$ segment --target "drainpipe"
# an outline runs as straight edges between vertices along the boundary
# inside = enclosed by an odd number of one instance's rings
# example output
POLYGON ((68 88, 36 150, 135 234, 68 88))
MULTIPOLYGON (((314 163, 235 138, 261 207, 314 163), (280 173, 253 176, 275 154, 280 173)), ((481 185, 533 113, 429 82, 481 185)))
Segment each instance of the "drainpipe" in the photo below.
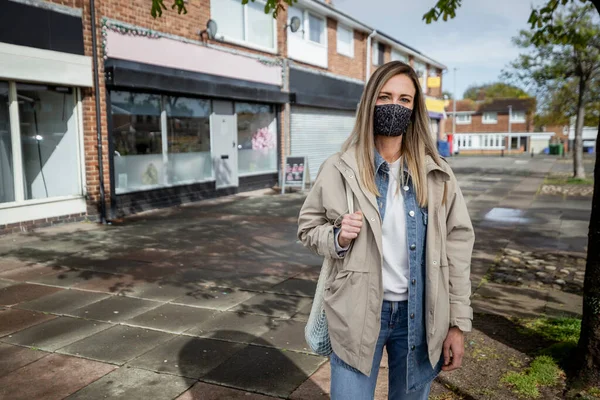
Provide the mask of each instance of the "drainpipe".
POLYGON ((98 156, 99 180, 99 188, 100 196, 99 200, 100 216, 100 221, 102 224, 106 223, 106 215, 105 192, 103 170, 103 158, 102 141, 101 118, 100 91, 98 59, 97 35, 95 9, 95 4, 94 0, 90 0, 91 27, 92 41, 92 52, 94 75, 95 101, 96 109, 97 148, 98 156))
POLYGON ((370 71, 372 62, 371 61, 371 51, 372 47, 371 44, 372 38, 376 36, 378 31, 374 30, 373 31, 368 37, 367 40, 367 53, 366 66, 366 70, 365 85, 368 81, 370 77, 370 71))

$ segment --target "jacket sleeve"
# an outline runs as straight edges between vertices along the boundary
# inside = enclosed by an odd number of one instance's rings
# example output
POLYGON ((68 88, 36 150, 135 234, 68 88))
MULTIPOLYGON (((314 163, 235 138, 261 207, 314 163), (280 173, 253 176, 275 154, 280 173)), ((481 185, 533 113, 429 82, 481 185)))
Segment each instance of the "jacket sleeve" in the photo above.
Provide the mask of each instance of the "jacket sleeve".
POLYGON ((473 228, 464 198, 454 175, 451 173, 451 179, 447 184, 451 186, 447 203, 447 231, 446 248, 449 270, 450 327, 457 327, 464 332, 470 332, 472 328, 473 313, 470 300, 471 292, 471 282, 470 278, 471 266, 471 259, 475 237, 473 228))
POLYGON ((339 227, 339 223, 343 215, 335 205, 337 197, 341 197, 345 203, 345 197, 343 189, 343 183, 339 171, 331 171, 332 166, 323 165, 321 170, 301 209, 298 221, 298 237, 302 244, 323 257, 334 259, 339 259, 344 258, 345 252, 339 254, 336 250, 334 228, 339 227), (336 189, 342 188, 341 192, 336 189))

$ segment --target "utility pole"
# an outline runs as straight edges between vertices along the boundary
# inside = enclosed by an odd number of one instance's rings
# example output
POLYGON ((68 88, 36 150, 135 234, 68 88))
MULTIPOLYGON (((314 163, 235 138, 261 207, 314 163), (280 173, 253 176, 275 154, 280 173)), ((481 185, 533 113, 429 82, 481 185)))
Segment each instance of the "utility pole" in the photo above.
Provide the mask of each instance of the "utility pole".
POLYGON ((512 105, 509 105, 508 108, 509 112, 508 127, 508 147, 509 155, 512 147, 511 125, 512 111, 512 105))
MULTIPOLYGON (((457 69, 456 67, 452 70, 454 70, 454 78, 453 99, 453 109, 452 130, 452 138, 454 142, 458 143, 455 138, 456 132, 456 103, 457 99, 456 88, 456 73, 457 69)), ((453 148, 453 152, 455 151, 453 148)))

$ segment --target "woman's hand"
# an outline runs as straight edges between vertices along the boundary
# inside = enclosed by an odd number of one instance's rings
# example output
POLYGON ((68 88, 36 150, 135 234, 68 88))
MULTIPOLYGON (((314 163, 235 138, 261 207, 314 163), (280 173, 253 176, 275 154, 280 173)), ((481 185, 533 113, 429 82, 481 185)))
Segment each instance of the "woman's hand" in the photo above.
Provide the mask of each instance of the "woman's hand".
POLYGON ((363 215, 361 211, 358 211, 352 214, 348 214, 344 216, 341 224, 341 228, 338 240, 340 247, 345 248, 349 246, 352 240, 356 239, 362 227, 363 223, 363 215))
POLYGON ((455 370, 461 367, 463 356, 465 351, 464 346, 464 334, 458 327, 452 327, 449 331, 444 343, 443 347, 444 361, 444 365, 442 366, 442 370, 447 372, 455 370))

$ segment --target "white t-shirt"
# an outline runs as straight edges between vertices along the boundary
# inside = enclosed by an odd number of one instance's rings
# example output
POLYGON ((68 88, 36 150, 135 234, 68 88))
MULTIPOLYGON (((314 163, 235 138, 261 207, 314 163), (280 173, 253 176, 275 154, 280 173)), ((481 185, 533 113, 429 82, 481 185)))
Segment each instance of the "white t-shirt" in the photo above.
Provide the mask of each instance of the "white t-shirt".
POLYGON ((403 194, 398 190, 401 186, 400 169, 400 159, 389 165, 389 182, 387 194, 385 214, 382 228, 383 230, 383 276, 384 300, 391 301, 404 301, 408 299, 409 264, 406 230, 406 217, 403 194))

